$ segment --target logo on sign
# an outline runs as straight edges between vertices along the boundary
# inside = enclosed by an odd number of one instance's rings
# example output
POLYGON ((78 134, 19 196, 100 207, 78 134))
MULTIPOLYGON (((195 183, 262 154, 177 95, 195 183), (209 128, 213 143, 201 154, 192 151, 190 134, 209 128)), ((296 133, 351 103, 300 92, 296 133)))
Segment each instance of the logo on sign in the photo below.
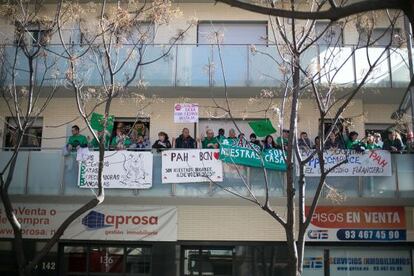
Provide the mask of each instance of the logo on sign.
POLYGON ((323 257, 307 257, 309 258, 305 258, 304 261, 303 267, 306 269, 319 269, 323 268, 323 257))
POLYGON ((94 211, 90 211, 82 220, 82 225, 87 226, 85 227, 91 230, 94 230, 109 227, 114 225, 105 224, 105 215, 102 213, 101 213, 94 211))
POLYGON ((175 109, 176 111, 180 111, 181 109, 181 105, 180 104, 176 104, 175 109))
POLYGON ((320 240, 324 240, 329 238, 328 231, 326 230, 309 230, 307 235, 309 239, 320 240))
POLYGON ((91 230, 95 230, 108 227, 113 227, 117 229, 122 225, 158 225, 158 216, 138 216, 110 215, 106 215, 102 213, 94 211, 90 211, 82 220, 82 224, 88 229, 91 230))

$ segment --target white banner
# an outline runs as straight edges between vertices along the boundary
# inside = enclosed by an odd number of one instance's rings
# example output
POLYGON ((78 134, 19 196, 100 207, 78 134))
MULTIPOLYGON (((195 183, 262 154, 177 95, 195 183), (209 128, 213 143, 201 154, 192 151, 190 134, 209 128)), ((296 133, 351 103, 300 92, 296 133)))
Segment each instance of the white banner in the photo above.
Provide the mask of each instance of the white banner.
MULTIPOLYGON (((330 172, 329 176, 392 176, 391 157, 390 152, 383 150, 372 150, 360 153, 354 151, 344 150, 336 150, 334 151, 325 151, 324 155, 325 165, 325 171, 348 158, 347 163, 342 164, 331 172, 330 172)), ((319 158, 315 155, 307 164, 305 167, 305 176, 320 176, 319 158)), ((312 151, 302 151, 302 158, 305 159, 311 155, 312 151)), ((299 176, 299 169, 297 169, 297 173, 299 176)))
MULTIPOLYGON (((128 151, 106 151, 104 159, 103 180, 103 184, 105 188, 143 189, 149 189, 152 185, 153 156, 151 152, 137 151, 138 152, 128 151)), ((82 188, 96 188, 98 184, 97 178, 98 174, 98 170, 99 152, 90 152, 80 164, 79 169, 78 186, 82 188)))
MULTIPOLYGON (((155 241, 177 241, 177 211, 175 207, 152 206, 141 206, 107 205, 103 204, 77 218, 67 229, 61 239, 92 240, 132 240, 155 241)), ((65 204, 54 205, 50 204, 21 204, 15 206, 15 212, 18 220, 22 226, 24 238, 35 239, 46 239, 51 237, 66 218, 80 206, 65 204)), ((13 230, 8 222, 3 206, 0 209, 0 238, 13 238, 13 230)))
POLYGON ((219 160, 219 149, 195 149, 193 150, 174 150, 162 152, 162 183, 182 183, 205 182, 209 182, 210 180, 217 182, 223 182, 223 168, 222 161, 219 160))
POLYGON ((199 105, 194 103, 176 103, 174 106, 174 122, 177 123, 198 123, 199 119, 199 105))

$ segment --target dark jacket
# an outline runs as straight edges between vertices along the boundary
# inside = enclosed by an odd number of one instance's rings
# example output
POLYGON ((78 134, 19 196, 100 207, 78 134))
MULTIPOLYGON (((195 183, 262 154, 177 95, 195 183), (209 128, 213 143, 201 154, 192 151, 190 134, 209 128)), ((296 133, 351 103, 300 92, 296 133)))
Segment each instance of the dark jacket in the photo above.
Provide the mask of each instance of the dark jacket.
POLYGON ((311 149, 311 142, 309 138, 304 138, 306 139, 299 138, 298 140, 298 144, 299 148, 304 149, 311 149))
POLYGON ((195 139, 194 139, 190 136, 189 136, 186 138, 184 138, 181 134, 175 141, 175 148, 194 148, 196 147, 196 143, 195 139))
POLYGON ((340 138, 336 138, 335 141, 331 141, 331 139, 329 139, 325 142, 324 147, 325 150, 333 149, 334 148, 339 149, 343 149, 345 148, 344 144, 340 138))
POLYGON ((156 149, 160 149, 171 148, 171 143, 167 140, 163 142, 159 141, 161 140, 156 140, 154 144, 153 143, 152 148, 156 149))
POLYGON ((384 141, 383 148, 385 150, 391 151, 391 147, 395 147, 399 153, 400 152, 401 152, 403 148, 403 146, 401 140, 397 139, 393 140, 387 139, 384 141))

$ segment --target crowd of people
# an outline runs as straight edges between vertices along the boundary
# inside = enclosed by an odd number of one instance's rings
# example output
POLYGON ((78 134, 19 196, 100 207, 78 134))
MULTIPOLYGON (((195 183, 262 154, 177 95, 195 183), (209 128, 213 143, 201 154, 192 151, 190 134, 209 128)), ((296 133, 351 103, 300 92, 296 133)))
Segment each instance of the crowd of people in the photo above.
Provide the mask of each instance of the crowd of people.
MULTIPOLYGON (((263 140, 258 139, 255 133, 251 133, 248 139, 243 133, 237 135, 235 129, 229 129, 227 137, 224 128, 219 129, 217 136, 212 129, 207 129, 204 137, 195 139, 191 136, 188 128, 183 128, 181 135, 175 138, 170 139, 167 133, 162 131, 158 133, 158 139, 151 145, 145 137, 146 128, 140 127, 127 131, 118 125, 112 138, 102 130, 96 134, 100 140, 105 134, 105 150, 112 150, 141 149, 155 149, 159 151, 163 149, 175 148, 180 149, 202 148, 207 149, 218 149, 223 139, 238 139, 252 143, 264 150, 273 149, 287 149, 288 144, 289 130, 283 130, 281 135, 275 138, 271 135, 267 135, 263 140)), ((369 134, 361 140, 359 135, 356 131, 346 132, 332 131, 329 136, 324 140, 323 149, 327 150, 348 149, 362 152, 367 150, 380 149, 387 150, 393 153, 400 153, 405 152, 414 153, 414 138, 412 132, 407 134, 407 140, 405 146, 399 133, 394 130, 388 130, 386 139, 383 141, 380 133, 375 133, 369 134)), ((94 149, 99 148, 99 141, 95 138, 89 141, 87 137, 81 134, 79 127, 75 125, 72 128, 72 136, 68 139, 67 148, 70 151, 79 148, 84 148, 88 147, 94 149)), ((306 132, 301 132, 298 138, 298 147, 303 150, 315 149, 321 147, 321 137, 315 137, 312 142, 306 132)))

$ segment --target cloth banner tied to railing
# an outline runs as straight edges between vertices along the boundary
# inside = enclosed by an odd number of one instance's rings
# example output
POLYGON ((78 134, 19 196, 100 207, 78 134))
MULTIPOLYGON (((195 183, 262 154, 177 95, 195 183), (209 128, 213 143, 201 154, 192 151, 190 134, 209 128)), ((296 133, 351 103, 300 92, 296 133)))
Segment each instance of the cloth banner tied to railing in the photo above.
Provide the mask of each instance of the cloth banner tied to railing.
MULTIPOLYGON (((343 164, 342 164, 329 173, 329 176, 392 176, 392 165, 390 152, 383 150, 372 150, 361 152, 350 150, 330 150, 324 152, 325 171, 340 163, 340 162, 347 161, 343 164)), ((315 154, 305 166, 305 176, 321 176, 319 157, 315 154)), ((305 159, 311 155, 313 151, 301 151, 302 159, 305 159)), ((298 163, 296 163, 297 167, 297 175, 299 175, 298 163)))

